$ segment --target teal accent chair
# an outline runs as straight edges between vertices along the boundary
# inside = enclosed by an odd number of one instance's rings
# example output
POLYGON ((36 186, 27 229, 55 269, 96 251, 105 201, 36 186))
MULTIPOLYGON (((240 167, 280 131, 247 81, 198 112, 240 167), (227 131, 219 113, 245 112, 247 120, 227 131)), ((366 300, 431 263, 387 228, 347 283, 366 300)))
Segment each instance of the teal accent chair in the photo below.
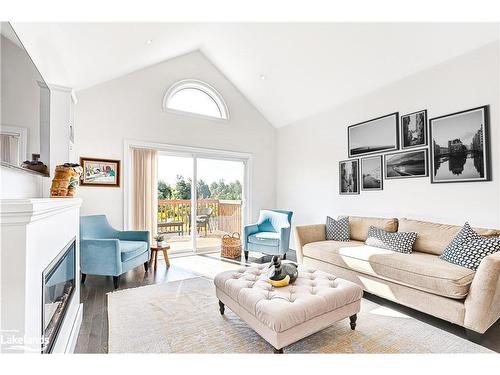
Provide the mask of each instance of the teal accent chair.
POLYGON ((115 229, 109 224, 105 215, 80 216, 80 260, 82 276, 81 282, 84 283, 87 274, 113 276, 114 289, 118 288, 120 275, 142 264, 143 264, 146 272, 148 271, 148 262, 150 258, 150 236, 149 231, 120 231, 115 229))
POLYGON ((261 210, 259 216, 257 223, 244 226, 244 240, 245 248, 244 250, 245 258, 248 262, 248 251, 255 251, 271 255, 277 255, 286 260, 286 253, 289 249, 289 245, 291 229, 291 221, 293 212, 284 210, 261 210))

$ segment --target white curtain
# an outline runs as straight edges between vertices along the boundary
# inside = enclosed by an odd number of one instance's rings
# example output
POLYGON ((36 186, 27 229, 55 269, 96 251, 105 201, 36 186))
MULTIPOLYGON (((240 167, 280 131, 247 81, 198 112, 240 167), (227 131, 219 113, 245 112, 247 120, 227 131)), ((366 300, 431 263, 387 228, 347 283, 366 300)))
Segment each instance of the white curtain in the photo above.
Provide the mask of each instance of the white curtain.
POLYGON ((12 164, 18 165, 20 164, 19 155, 19 139, 13 135, 7 134, 0 134, 0 159, 5 162, 12 164))
POLYGON ((157 232, 157 214, 158 210, 157 193, 157 166, 158 152, 155 150, 140 148, 132 148, 133 174, 133 200, 132 225, 135 230, 149 230, 151 235, 151 241, 157 232))

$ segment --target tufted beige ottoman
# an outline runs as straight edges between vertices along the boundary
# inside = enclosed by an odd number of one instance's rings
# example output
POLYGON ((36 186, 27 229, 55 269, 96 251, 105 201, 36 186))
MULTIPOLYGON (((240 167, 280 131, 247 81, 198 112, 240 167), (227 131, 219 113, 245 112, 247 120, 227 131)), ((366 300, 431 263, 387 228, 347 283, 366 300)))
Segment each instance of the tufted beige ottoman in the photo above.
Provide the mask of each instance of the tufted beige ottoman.
POLYGON ((356 315, 360 310, 360 303, 363 293, 361 287, 353 283, 324 272, 305 267, 299 267, 299 276, 293 284, 280 288, 275 288, 266 281, 269 264, 263 264, 220 273, 215 278, 216 293, 220 307, 220 313, 223 314, 225 305, 227 306, 275 348, 275 353, 282 353, 284 347, 321 330, 342 319, 350 317, 350 325, 353 330, 356 324, 356 315))

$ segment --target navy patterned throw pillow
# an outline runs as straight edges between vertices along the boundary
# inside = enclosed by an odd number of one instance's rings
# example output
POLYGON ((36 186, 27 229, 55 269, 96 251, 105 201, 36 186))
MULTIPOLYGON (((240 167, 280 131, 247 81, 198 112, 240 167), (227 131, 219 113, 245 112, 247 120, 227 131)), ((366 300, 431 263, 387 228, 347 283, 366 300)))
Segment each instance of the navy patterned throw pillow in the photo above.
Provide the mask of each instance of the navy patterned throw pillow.
POLYGON ((466 223, 460 231, 445 249, 440 258, 451 263, 476 271, 483 258, 496 252, 500 251, 500 237, 484 237, 478 234, 472 229, 468 223, 466 223))
POLYGON ((349 221, 348 217, 342 217, 337 220, 327 216, 326 225, 326 240, 345 241, 349 241, 350 239, 349 221))
POLYGON ((459 232, 448 245, 444 250, 442 254, 448 253, 458 246, 460 246, 465 243, 483 238, 473 230, 470 226, 468 222, 466 222, 459 232))
POLYGON ((413 232, 388 232, 382 229, 370 226, 365 244, 371 246, 385 249, 397 252, 410 254, 412 252, 412 248, 415 241, 417 237, 417 233, 413 232))

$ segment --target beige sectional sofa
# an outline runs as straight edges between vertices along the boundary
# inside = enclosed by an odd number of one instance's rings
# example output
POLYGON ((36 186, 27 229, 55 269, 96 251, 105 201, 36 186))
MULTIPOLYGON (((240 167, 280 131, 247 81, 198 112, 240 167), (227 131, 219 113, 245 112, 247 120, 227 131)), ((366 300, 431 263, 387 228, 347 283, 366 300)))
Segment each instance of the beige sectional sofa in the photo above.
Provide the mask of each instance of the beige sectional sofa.
MULTIPOLYGON (((299 263, 319 269, 359 284, 368 292, 465 327, 473 339, 478 339, 478 334, 484 333, 500 316, 500 253, 495 253, 483 259, 477 272, 445 261, 439 258, 445 248, 462 227, 458 226, 404 219, 357 217, 349 216, 351 240, 347 242, 326 241, 326 224, 296 226, 295 231, 297 258, 299 263), (364 245, 370 225, 392 232, 417 232, 418 236, 410 255, 364 245)), ((480 234, 486 236, 500 236, 500 230, 473 228, 480 234)))

